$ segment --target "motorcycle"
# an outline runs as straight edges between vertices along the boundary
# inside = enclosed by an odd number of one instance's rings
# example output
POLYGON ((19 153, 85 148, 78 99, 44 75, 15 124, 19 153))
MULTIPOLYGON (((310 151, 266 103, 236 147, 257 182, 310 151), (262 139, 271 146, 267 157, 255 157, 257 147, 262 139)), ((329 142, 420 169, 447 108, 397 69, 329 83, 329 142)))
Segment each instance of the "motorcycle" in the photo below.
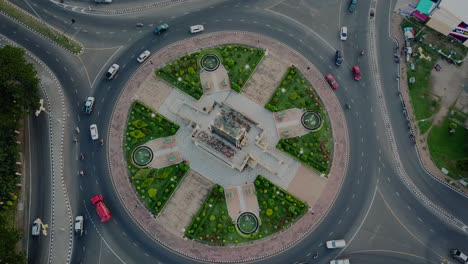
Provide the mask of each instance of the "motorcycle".
POLYGON ((364 50, 361 50, 360 55, 363 56, 364 56, 365 53, 364 50))
POLYGON ((81 158, 79 159, 84 160, 84 156, 81 152, 80 157, 81 158))
POLYGON ((80 176, 84 176, 84 171, 82 170, 79 171, 80 176))

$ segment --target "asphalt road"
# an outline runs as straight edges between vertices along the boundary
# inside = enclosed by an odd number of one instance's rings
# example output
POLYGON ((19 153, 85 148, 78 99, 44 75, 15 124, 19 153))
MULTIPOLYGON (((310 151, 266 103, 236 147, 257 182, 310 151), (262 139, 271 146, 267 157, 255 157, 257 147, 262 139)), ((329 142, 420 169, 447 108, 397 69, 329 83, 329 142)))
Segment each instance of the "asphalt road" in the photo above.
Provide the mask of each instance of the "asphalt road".
MULTIPOLYGON (((53 70, 60 80, 70 103, 70 132, 75 125, 81 129, 79 146, 69 146, 70 167, 67 172, 75 178, 70 180, 71 201, 75 212, 86 216, 86 236, 74 240, 73 263, 96 263, 96 256, 104 263, 146 263, 150 262, 175 263, 194 263, 153 242, 135 225, 122 207, 111 186, 104 149, 90 139, 87 132, 91 123, 98 124, 101 136, 105 136, 114 102, 125 83, 138 66, 135 57, 141 50, 148 49, 153 52, 175 41, 189 37, 187 30, 189 24, 206 24, 206 31, 241 30, 260 33, 279 40, 302 53, 323 73, 332 72, 340 84, 340 89, 336 91, 341 104, 351 103, 352 109, 346 112, 350 143, 350 156, 348 172, 342 191, 329 214, 313 233, 294 247, 278 255, 259 262, 282 263, 311 262, 310 253, 319 252, 319 261, 323 262, 335 257, 350 257, 354 263, 434 263, 447 256, 449 247, 459 247, 466 251, 467 235, 446 222, 425 207, 402 182, 396 171, 392 153, 389 145, 373 79, 367 73, 371 72, 368 58, 358 56, 359 50, 368 48, 368 8, 371 1, 360 1, 356 14, 346 12, 346 3, 338 1, 323 3, 300 3, 298 7, 295 1, 285 1, 273 6, 273 2, 265 1, 209 2, 210 8, 201 7, 191 10, 192 6, 179 6, 163 10, 152 10, 150 17, 145 13, 140 17, 102 17, 71 14, 40 1, 36 4, 45 6, 35 10, 43 19, 64 30, 71 16, 77 20, 73 34, 88 47, 97 48, 88 50, 78 59, 33 36, 9 22, 2 23, 2 33, 20 43, 39 57, 53 70), (102 193, 114 217, 110 223, 100 224, 89 199, 96 193, 102 193), (345 238, 349 245, 343 252, 324 250, 324 240, 345 238), (109 82, 103 78, 103 71, 114 61, 124 67, 115 80, 109 82), (81 112, 85 97, 91 94, 97 98, 95 112, 88 117, 81 112), (154 37, 149 25, 168 20, 171 28, 166 35, 154 37), (335 49, 343 49, 345 62, 339 69, 334 65, 333 56, 335 49), (353 64, 359 64, 364 78, 359 82, 353 82, 350 69, 353 64), (347 41, 341 42, 338 38, 339 27, 347 25, 351 33, 347 41), (136 30, 133 25, 141 21, 146 25, 143 30, 136 30), (83 161, 75 160, 78 152, 83 152, 87 158, 83 161), (86 173, 85 177, 74 176, 81 167, 86 173), (323 21, 333 16, 337 19, 323 21), (73 75, 65 69, 73 69, 73 75)), ((436 182, 423 171, 409 137, 406 122, 396 90, 396 66, 393 62, 394 43, 388 37, 389 10, 393 2, 379 1, 377 8, 376 24, 380 72, 385 100, 403 167, 410 178, 429 199, 462 221, 468 224, 468 211, 459 209, 467 202, 465 198, 436 182)), ((40 192, 47 191, 46 186, 37 186, 40 192)), ((36 171, 48 169, 35 164, 36 171)), ((42 259, 30 259, 42 264, 42 259)), ((42 142, 35 138, 33 142, 42 142)), ((1 22, 7 19, 0 17, 1 22)))

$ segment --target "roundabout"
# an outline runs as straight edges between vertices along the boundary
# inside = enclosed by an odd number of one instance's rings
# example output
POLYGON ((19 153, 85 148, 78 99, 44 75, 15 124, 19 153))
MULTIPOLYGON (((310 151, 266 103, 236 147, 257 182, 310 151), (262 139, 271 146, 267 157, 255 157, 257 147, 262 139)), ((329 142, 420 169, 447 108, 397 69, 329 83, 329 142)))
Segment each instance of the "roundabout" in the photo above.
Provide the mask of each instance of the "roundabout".
MULTIPOLYGON (((347 158, 338 156, 346 153, 346 144, 335 144, 330 154, 334 157, 329 162, 328 174, 321 176, 314 170, 291 157, 287 152, 268 147, 272 152, 271 156, 278 160, 278 168, 271 172, 265 159, 252 152, 272 144, 271 137, 276 134, 278 140, 294 140, 295 136, 310 133, 301 126, 302 111, 298 110, 272 113, 261 106, 267 105, 267 100, 259 101, 257 89, 264 91, 263 86, 270 86, 269 94, 274 92, 270 83, 258 83, 259 76, 252 69, 252 77, 241 85, 241 95, 228 89, 201 96, 200 100, 195 100, 160 79, 148 79, 155 70, 161 70, 161 66, 147 63, 134 75, 121 95, 114 110, 112 126, 119 129, 111 129, 109 149, 114 186, 127 209, 134 219, 153 239, 179 253, 198 260, 221 262, 243 261, 261 258, 286 249, 313 230, 330 208, 342 184, 347 158), (164 196, 170 203, 158 204, 158 210, 152 210, 151 206, 158 202, 148 200, 149 191, 143 192, 128 183, 129 172, 124 164, 118 164, 123 155, 120 142, 124 133, 128 110, 136 98, 151 111, 156 112, 179 128, 160 139, 154 139, 144 143, 155 154, 150 166, 159 171, 187 160, 189 165, 182 170, 188 169, 187 173, 175 175, 174 189, 164 196), (238 120, 232 124, 236 131, 246 131, 233 137, 240 139, 236 144, 204 131, 204 126, 211 124, 210 132, 215 131, 216 123, 231 120, 238 120), (219 222, 229 220, 233 227, 236 219, 242 219, 240 228, 259 242, 244 244, 250 239, 235 236, 229 228, 223 229, 219 222), (196 240, 207 240, 215 245, 236 244, 250 249, 242 256, 236 255, 236 247, 207 247, 196 240), (141 88, 143 80, 150 80, 151 86, 158 90, 158 99, 144 95, 141 88), (268 215, 277 215, 274 210, 284 210, 275 205, 278 197, 286 197, 284 201, 279 200, 279 205, 285 204, 284 218, 270 219, 268 215), (204 223, 215 224, 211 229, 201 228, 199 222, 203 217, 207 217, 204 223), (265 129, 271 124, 274 128, 274 134, 265 134, 265 129), (169 221, 176 212, 182 220, 177 222, 169 221), (297 122, 298 126, 284 129, 287 122, 297 122), (205 186, 200 190, 193 190, 187 185, 191 181, 190 185, 205 186), (182 202, 191 196, 190 203, 183 205, 188 210, 181 210, 182 202), (303 188, 312 185, 314 196, 308 196, 309 190, 303 188), (245 113, 246 104, 256 110, 245 113), (259 190, 268 195, 265 199, 258 195, 259 190), (263 243, 268 243, 272 249, 265 251, 263 243), (293 175, 287 170, 290 166, 295 167, 293 175), (252 219, 260 219, 256 228, 252 219), (226 200, 222 204, 216 203, 216 199, 226 200), (136 201, 144 206, 132 207, 136 201), (193 236, 198 231, 206 234, 193 236), (281 174, 283 165, 286 173, 281 174), (213 155, 223 158, 213 159, 213 155), (226 176, 231 172, 235 176, 226 176)), ((306 79, 318 94, 310 96, 317 102, 317 95, 326 107, 320 111, 339 106, 338 102, 322 80, 311 82, 311 76, 320 74, 315 69, 304 73, 298 70, 310 64, 301 56, 285 46, 271 39, 258 35, 242 32, 225 32, 200 36, 196 40, 202 49, 223 45, 242 45, 244 52, 255 52, 252 48, 268 49, 268 53, 256 67, 268 67, 271 60, 285 60, 297 67, 293 70, 284 69, 289 75, 301 72, 300 77, 306 79), (262 45, 257 47, 260 38, 262 45)), ((329 132, 337 142, 346 142, 346 135, 337 131, 345 131, 342 112, 330 113, 329 132)), ((185 48, 193 46, 189 40, 175 43, 153 55, 152 60, 165 63, 157 57, 172 51, 180 57, 191 53, 185 48)), ((150 184, 146 176, 140 179, 139 186, 156 183, 158 176, 150 184)), ((213 74, 210 81, 220 80, 213 74)), ((224 86, 222 81, 213 87, 224 86)), ((143 174, 135 171, 135 176, 139 177, 143 174)))

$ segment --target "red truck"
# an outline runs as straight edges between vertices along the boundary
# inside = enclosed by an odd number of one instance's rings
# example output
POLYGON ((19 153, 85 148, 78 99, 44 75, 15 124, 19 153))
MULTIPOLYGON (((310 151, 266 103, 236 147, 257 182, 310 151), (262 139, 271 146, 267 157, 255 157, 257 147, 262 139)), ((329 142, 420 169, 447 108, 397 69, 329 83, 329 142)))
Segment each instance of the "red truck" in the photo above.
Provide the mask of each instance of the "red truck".
POLYGON ((91 202, 96 206, 96 210, 100 218, 102 223, 109 221, 112 217, 109 210, 108 209, 104 203, 102 199, 102 197, 100 194, 91 198, 91 202))

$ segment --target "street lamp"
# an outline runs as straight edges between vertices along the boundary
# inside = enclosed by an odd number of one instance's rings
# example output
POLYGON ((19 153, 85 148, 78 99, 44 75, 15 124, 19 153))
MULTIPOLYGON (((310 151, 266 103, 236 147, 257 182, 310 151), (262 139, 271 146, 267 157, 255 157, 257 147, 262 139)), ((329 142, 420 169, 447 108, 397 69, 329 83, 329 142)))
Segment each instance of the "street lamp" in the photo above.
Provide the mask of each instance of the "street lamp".
POLYGON ((66 33, 75 22, 75 20, 73 19, 71 19, 71 22, 67 29, 65 30, 63 34, 65 35, 66 33))

